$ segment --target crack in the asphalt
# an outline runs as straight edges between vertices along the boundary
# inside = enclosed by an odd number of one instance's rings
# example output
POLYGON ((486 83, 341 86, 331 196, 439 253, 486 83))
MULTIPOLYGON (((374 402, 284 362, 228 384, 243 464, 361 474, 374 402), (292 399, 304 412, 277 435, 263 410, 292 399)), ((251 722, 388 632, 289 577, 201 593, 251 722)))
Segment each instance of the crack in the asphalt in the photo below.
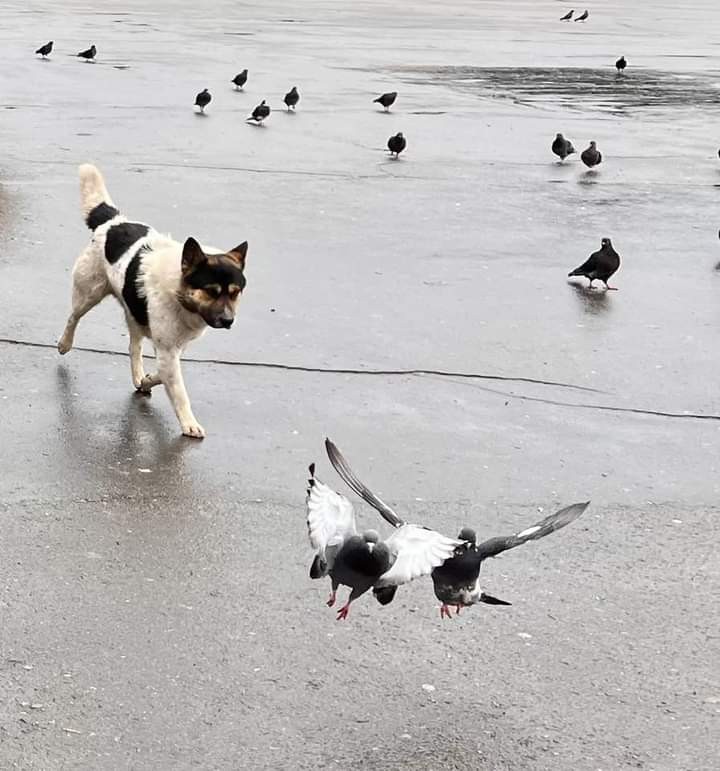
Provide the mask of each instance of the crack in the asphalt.
POLYGON ((720 415, 711 413, 673 412, 645 408, 625 407, 587 403, 577 403, 555 400, 542 397, 534 397, 500 390, 465 382, 461 380, 448 377, 451 381, 463 386, 471 387, 504 397, 562 407, 613 412, 619 413, 643 415, 674 419, 711 420, 720 421, 720 415))
MULTIPOLYGON (((600 394, 607 393, 598 389, 567 383, 520 376, 506 376, 483 373, 450 371, 425 368, 389 369, 326 367, 303 365, 296 365, 277 362, 243 361, 208 358, 189 357, 183 358, 183 362, 254 368, 274 369, 279 370, 323 374, 335 374, 377 376, 434 376, 442 378, 459 378, 469 380, 484 380, 504 382, 514 382, 576 390, 600 394)), ((54 344, 0 337, 0 343, 13 346, 54 350, 58 347, 54 344)), ((126 352, 88 347, 75 346, 72 350, 103 355, 129 357, 126 352)))

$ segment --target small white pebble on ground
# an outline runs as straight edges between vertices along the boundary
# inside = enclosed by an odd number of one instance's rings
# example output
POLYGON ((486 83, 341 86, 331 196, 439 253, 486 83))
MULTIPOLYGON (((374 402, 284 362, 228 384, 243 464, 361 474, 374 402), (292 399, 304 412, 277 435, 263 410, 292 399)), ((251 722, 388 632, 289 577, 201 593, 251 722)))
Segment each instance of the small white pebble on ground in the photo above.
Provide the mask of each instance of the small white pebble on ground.
POLYGON ((436 690, 435 686, 434 686, 430 684, 422 684, 422 689, 427 692, 430 693, 435 691, 436 690))
POLYGON ((524 632, 520 632, 517 636, 523 639, 531 639, 532 637, 532 635, 528 633, 524 632))

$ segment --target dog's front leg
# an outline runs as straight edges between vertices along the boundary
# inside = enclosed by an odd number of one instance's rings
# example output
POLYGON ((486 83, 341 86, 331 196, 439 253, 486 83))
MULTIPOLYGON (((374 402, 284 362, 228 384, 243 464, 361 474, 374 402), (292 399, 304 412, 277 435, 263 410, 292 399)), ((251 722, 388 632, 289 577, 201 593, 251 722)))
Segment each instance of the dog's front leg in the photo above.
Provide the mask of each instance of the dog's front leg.
POLYGON ((158 377, 165 387, 182 429, 184 435, 195 438, 204 438, 205 432, 194 416, 184 383, 180 366, 180 349, 166 350, 158 349, 157 353, 158 363, 158 377))
POLYGON ((139 328, 132 320, 128 318, 128 326, 130 338, 129 349, 131 364, 131 372, 133 383, 136 389, 140 389, 145 378, 142 351, 143 335, 139 328))

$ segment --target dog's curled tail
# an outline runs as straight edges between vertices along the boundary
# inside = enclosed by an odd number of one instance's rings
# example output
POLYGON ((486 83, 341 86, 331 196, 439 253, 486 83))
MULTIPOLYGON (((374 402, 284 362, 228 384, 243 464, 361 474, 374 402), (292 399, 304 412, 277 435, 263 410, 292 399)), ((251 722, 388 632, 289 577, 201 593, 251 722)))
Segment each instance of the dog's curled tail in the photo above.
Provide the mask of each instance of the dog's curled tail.
POLYGON ((79 168, 81 203, 82 215, 88 227, 93 230, 112 219, 119 214, 119 210, 115 207, 105 185, 104 180, 99 170, 93 164, 83 164, 79 168))

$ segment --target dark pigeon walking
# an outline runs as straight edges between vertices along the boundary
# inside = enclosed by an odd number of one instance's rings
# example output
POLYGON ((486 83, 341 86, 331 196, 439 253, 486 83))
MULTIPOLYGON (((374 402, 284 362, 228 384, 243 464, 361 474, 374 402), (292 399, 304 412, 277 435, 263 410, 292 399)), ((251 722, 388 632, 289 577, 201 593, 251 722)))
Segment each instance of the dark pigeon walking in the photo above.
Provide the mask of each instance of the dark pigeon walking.
POLYGON ((387 146, 392 156, 394 153, 395 158, 398 158, 400 153, 406 148, 407 142, 402 132, 400 132, 388 139, 387 146))
POLYGON ((374 100, 373 99, 374 103, 378 103, 382 105, 385 111, 388 112, 390 107, 395 101, 397 97, 397 92, 389 92, 383 94, 374 100))
POLYGON ((264 120, 270 115, 270 108, 264 99, 260 104, 256 106, 250 116, 245 121, 254 121, 258 125, 262 125, 264 120))
MULTIPOLYGON (((315 464, 311 464, 306 501, 308 532, 311 544, 316 551, 310 570, 310 577, 314 579, 329 576, 331 580, 331 593, 326 605, 331 607, 335 604, 337 590, 340 585, 348 586, 351 590, 347 603, 339 609, 336 620, 347 619, 350 604, 372 588, 381 604, 388 604, 393 598, 398 586, 430 573, 432 569, 451 557, 461 542, 425 528, 403 522, 394 515, 397 522, 394 532, 383 542, 376 530, 368 530, 358 536, 353 506, 346 497, 334 491, 315 477, 315 464)), ((326 440, 329 455, 332 443, 326 440)))
POLYGON ((564 21, 570 21, 572 18, 574 13, 574 9, 572 9, 559 20, 564 21))
POLYGON ((236 86, 236 90, 242 90, 246 83, 248 79, 248 71, 249 70, 245 69, 233 78, 231 82, 236 86))
POLYGON ((54 41, 50 41, 35 51, 36 55, 41 55, 42 58, 46 58, 52 52, 54 41))
POLYGON ((561 163, 570 155, 576 152, 575 148, 569 140, 565 139, 562 133, 557 133, 551 147, 553 153, 560 157, 560 161, 561 163))
POLYGON ((571 523, 581 515, 589 505, 589 502, 577 503, 563 509, 518 533, 505 537, 495 537, 477 544, 475 531, 467 527, 462 528, 458 537, 464 544, 457 549, 454 557, 433 570, 432 575, 435 595, 441 603, 440 612, 441 617, 451 618, 450 606, 455 606, 457 615, 462 608, 478 603, 498 605, 511 605, 507 601, 496 598, 483 592, 480 586, 479 575, 483 561, 532 540, 540 539, 571 523))
POLYGON ((589 147, 584 150, 581 154, 581 160, 590 169, 598 165, 602 162, 602 154, 597 149, 595 141, 591 141, 589 147))
POLYGON ((195 101, 195 106, 199 106, 201 114, 205 114, 205 109, 212 99, 211 95, 207 88, 205 88, 201 92, 197 94, 195 101))
POLYGON ((295 86, 285 95, 283 100, 287 107, 289 113, 290 109, 295 110, 300 98, 300 96, 295 86))
POLYGON ((615 65, 618 72, 619 73, 624 70, 627 66, 627 62, 624 56, 622 56, 616 61, 615 65))
POLYGON ((567 277, 578 277, 580 276, 588 278, 590 282, 589 287, 592 287, 594 280, 602 280, 607 290, 615 290, 615 287, 609 287, 608 282, 609 278, 617 271, 620 265, 620 257, 613 247, 610 238, 603 238, 601 241, 601 249, 591 254, 589 258, 580 266, 569 273, 567 277))
POLYGON ((97 52, 96 46, 93 44, 89 49, 82 51, 77 54, 77 57, 83 58, 87 62, 93 61, 95 59, 97 52))
POLYGON ((585 21, 589 16, 589 14, 588 10, 585 10, 580 16, 575 19, 575 22, 581 21, 585 21))

